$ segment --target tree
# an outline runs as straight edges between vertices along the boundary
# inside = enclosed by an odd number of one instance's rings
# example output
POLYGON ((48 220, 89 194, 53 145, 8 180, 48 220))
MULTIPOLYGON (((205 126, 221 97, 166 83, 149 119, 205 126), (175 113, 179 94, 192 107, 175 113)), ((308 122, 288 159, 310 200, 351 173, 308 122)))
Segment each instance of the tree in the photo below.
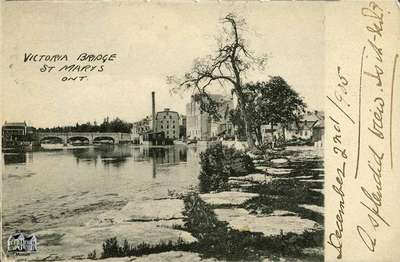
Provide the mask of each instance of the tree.
POLYGON ((39 128, 38 131, 41 132, 115 132, 130 133, 133 126, 133 124, 120 119, 118 117, 111 121, 110 122, 108 116, 101 125, 98 125, 96 121, 93 124, 89 122, 81 124, 77 123, 73 126, 68 126, 48 128, 44 129, 45 128, 39 128))
POLYGON ((245 129, 245 125, 240 113, 240 110, 236 109, 231 109, 229 112, 229 119, 235 128, 235 135, 240 139, 241 139, 247 135, 244 133, 245 129))
MULTIPOLYGON (((254 90, 249 90, 249 84, 246 84, 243 89, 244 91, 244 107, 246 112, 248 116, 248 129, 251 135, 256 138, 259 145, 262 143, 261 125, 265 124, 265 120, 260 116, 256 109, 257 109, 255 101, 258 89, 256 88, 251 88, 254 90)), ((238 133, 239 137, 244 135, 240 131, 244 129, 244 122, 242 118, 241 109, 237 108, 230 111, 230 120, 238 129, 238 133)))
POLYGON ((243 92, 243 84, 247 71, 255 69, 264 69, 266 57, 255 57, 251 51, 247 50, 245 40, 241 37, 241 33, 245 25, 245 21, 230 13, 222 19, 222 22, 224 30, 220 37, 218 49, 214 55, 210 55, 202 59, 198 58, 194 60, 192 69, 181 78, 177 78, 173 76, 168 76, 168 82, 177 85, 171 90, 174 92, 181 90, 194 90, 205 99, 200 99, 200 106, 205 102, 209 105, 215 102, 209 94, 209 89, 213 86, 217 85, 221 87, 229 87, 231 91, 237 98, 238 106, 240 110, 249 147, 254 147, 254 141, 249 128, 249 116, 245 110, 245 95, 243 92))
POLYGON ((261 139, 261 125, 266 124, 270 124, 273 131, 275 124, 280 123, 283 129, 288 126, 289 123, 293 122, 297 122, 305 111, 306 105, 303 100, 295 90, 280 76, 272 76, 269 81, 265 82, 250 83, 245 85, 243 89, 247 95, 246 98, 245 109, 250 115, 250 129, 256 136, 260 143, 261 139))

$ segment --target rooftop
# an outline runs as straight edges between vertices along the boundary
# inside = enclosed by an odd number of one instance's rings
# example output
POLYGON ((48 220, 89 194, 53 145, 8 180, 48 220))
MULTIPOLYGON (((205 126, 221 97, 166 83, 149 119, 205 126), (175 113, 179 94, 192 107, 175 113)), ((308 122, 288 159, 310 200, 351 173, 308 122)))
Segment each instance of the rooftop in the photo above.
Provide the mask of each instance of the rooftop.
POLYGON ((6 121, 3 126, 14 126, 25 127, 27 126, 26 122, 8 122, 6 121))

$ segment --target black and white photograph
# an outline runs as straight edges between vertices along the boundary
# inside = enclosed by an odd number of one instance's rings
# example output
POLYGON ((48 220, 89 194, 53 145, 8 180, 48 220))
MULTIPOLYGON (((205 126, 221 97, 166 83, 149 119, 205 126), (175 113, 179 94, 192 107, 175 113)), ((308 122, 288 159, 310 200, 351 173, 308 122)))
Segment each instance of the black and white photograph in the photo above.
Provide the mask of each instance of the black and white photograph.
POLYGON ((3 50, 2 110, 2 257, 8 261, 324 261, 324 153, 325 141, 324 82, 325 54, 324 5, 318 1, 301 5, 252 3, 168 2, 54 2, 8 2, 2 13, 3 34, 3 50))

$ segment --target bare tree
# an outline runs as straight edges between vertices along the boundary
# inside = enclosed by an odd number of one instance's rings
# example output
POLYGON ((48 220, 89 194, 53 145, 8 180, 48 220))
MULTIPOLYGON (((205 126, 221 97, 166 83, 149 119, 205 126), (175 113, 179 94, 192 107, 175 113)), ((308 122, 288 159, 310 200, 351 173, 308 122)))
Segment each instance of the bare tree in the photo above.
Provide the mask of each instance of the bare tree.
POLYGON ((247 49, 246 43, 241 34, 245 26, 245 20, 239 18, 232 14, 229 14, 222 19, 223 31, 219 38, 218 45, 218 49, 215 55, 210 55, 204 58, 198 58, 194 60, 192 69, 181 78, 173 76, 168 77, 168 82, 176 85, 172 89, 173 93, 182 90, 194 90, 202 97, 199 101, 206 112, 208 108, 214 109, 209 113, 213 114, 215 110, 215 106, 208 105, 218 105, 209 94, 209 88, 216 85, 223 87, 229 87, 233 95, 237 96, 238 107, 240 108, 241 116, 245 124, 244 127, 249 147, 254 147, 254 139, 250 131, 250 120, 248 113, 245 109, 245 91, 243 88, 243 83, 249 70, 259 69, 263 70, 266 62, 266 57, 255 57, 253 53, 247 49))

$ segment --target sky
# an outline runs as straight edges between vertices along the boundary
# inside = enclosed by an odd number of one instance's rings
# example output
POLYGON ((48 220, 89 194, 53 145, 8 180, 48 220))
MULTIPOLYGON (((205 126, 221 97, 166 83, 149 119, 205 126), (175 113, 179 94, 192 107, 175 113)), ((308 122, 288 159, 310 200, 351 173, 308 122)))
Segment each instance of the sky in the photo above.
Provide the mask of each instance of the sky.
MULTIPOLYGON (((252 73, 248 81, 254 80, 265 81, 272 75, 280 75, 303 97, 311 110, 323 109, 324 51, 324 8, 320 2, 299 4, 274 2, 211 3, 203 1, 199 3, 153 2, 98 2, 76 3, 5 2, 2 9, 3 51, 2 76, 2 119, 9 122, 24 121, 36 127, 48 127, 93 121, 102 122, 105 117, 118 117, 127 121, 136 121, 151 113, 151 91, 156 91, 156 110, 168 107, 185 115, 185 104, 190 100, 190 92, 172 96, 166 78, 170 75, 180 76, 189 71, 195 58, 213 54, 217 46, 216 38, 222 30, 220 19, 231 11, 247 20, 247 28, 242 35, 255 54, 268 54, 267 66, 264 71, 252 73), (77 56, 83 52, 94 54, 116 54, 116 60, 104 63, 104 72, 88 73, 87 81, 60 81, 63 75, 59 72, 40 73, 43 62, 24 63, 24 53, 45 54, 68 54, 68 61, 55 62, 55 65, 74 64, 77 56)), ((230 94, 229 90, 222 90, 223 94, 230 94)), ((101 62, 93 63, 100 66, 101 62)))

